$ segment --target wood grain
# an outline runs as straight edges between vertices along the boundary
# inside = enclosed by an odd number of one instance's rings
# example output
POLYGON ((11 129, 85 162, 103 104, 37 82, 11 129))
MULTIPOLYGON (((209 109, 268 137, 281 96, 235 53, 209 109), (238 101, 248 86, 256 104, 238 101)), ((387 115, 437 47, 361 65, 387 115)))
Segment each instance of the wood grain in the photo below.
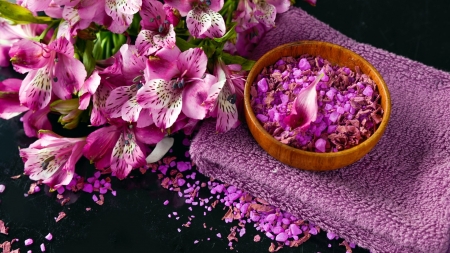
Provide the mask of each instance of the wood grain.
POLYGON ((373 149, 383 134, 387 126, 391 112, 391 101, 389 92, 386 84, 379 72, 366 60, 352 51, 337 45, 325 42, 317 41, 300 41, 279 46, 268 52, 257 61, 249 73, 245 86, 244 95, 245 117, 250 131, 257 142, 266 152, 276 159, 290 166, 301 169, 316 171, 326 171, 341 168, 356 162, 373 149), (359 66, 361 72, 367 74, 377 85, 381 98, 381 105, 384 111, 383 118, 378 128, 372 136, 361 144, 346 150, 330 153, 319 153, 300 150, 281 143, 271 136, 262 126, 257 119, 251 107, 250 89, 254 81, 263 68, 273 64, 282 57, 287 56, 297 57, 304 54, 308 54, 326 59, 331 63, 341 66, 345 66, 355 71, 355 66, 359 66))

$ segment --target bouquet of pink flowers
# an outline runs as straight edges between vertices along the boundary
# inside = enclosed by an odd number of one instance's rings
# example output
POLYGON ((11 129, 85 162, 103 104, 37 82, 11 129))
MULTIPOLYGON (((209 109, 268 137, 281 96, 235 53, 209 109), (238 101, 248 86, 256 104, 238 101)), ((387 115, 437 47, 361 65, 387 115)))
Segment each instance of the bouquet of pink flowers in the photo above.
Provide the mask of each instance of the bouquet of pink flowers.
POLYGON ((287 11, 291 4, 291 0, 166 0, 162 2, 154 0, 22 0, 16 4, 0 0, 0 66, 8 66, 11 62, 15 71, 27 75, 22 79, 8 79, 0 82, 0 118, 9 119, 23 113, 22 119, 27 136, 40 138, 27 148, 21 149, 20 154, 25 164, 25 173, 33 180, 40 181, 55 189, 72 181, 76 162, 84 155, 100 170, 110 168, 113 175, 121 179, 127 177, 131 170, 157 161, 163 157, 174 142, 169 135, 180 130, 189 135, 201 120, 212 117, 216 119, 216 132, 225 132, 239 125, 239 108, 242 102, 246 73, 252 66, 253 62, 244 58, 269 29, 275 28, 275 14, 287 11), (81 121, 96 128, 88 136, 80 138, 65 138, 52 132, 52 127, 47 117, 49 113, 60 113, 58 122, 68 129, 75 129, 81 121))

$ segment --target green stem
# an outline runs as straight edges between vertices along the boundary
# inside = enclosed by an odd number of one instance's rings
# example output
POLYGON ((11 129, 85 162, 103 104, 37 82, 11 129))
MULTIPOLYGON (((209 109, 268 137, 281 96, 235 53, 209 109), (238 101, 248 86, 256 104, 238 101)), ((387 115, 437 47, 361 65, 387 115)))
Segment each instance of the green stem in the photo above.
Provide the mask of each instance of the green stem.
MULTIPOLYGON (((37 39, 39 41, 37 42, 41 42, 44 39, 47 34, 55 25, 60 23, 61 20, 57 19, 59 20, 53 20, 46 28, 37 39)), ((57 38, 56 37, 57 30, 56 29, 53 35, 52 40, 54 39, 53 37, 57 38)))

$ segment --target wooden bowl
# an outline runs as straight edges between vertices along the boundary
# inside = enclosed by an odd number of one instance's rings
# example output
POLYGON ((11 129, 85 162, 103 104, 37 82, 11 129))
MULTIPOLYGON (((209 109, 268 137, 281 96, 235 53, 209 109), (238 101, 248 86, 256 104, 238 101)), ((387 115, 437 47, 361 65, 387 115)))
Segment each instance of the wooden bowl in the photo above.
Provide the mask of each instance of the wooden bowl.
POLYGON ((352 51, 337 45, 325 42, 315 41, 300 41, 279 46, 268 52, 257 61, 251 70, 246 81, 244 94, 245 112, 246 120, 250 131, 257 142, 268 154, 285 164, 300 169, 315 171, 323 171, 332 170, 344 167, 357 161, 369 152, 377 143, 383 134, 388 123, 391 111, 391 104, 390 95, 386 84, 379 72, 366 60, 352 51), (377 85, 381 98, 381 105, 384 111, 383 118, 378 128, 372 136, 360 144, 351 148, 342 151, 327 153, 320 153, 305 151, 291 147, 278 141, 264 129, 256 117, 251 106, 250 91, 254 81, 264 68, 275 63, 282 57, 289 56, 298 57, 304 54, 308 54, 321 57, 328 60, 332 65, 345 66, 355 71, 355 66, 359 66, 361 72, 368 75, 377 85))

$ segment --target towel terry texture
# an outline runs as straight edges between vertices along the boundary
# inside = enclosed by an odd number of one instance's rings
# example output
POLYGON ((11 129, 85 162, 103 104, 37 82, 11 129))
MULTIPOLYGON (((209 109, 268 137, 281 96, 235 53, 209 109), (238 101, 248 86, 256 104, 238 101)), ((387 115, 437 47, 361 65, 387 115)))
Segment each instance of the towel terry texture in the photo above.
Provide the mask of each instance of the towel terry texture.
POLYGON ((444 253, 449 251, 450 231, 450 74, 397 55, 352 40, 298 8, 294 8, 278 16, 276 29, 271 30, 256 48, 252 57, 256 60, 269 50, 281 44, 299 40, 318 40, 331 42, 348 48, 364 57, 376 67, 384 78, 390 90, 392 101, 392 115, 385 134, 375 148, 361 160, 350 166, 330 172, 312 172, 295 169, 278 162, 259 147, 244 124, 226 134, 216 134, 215 122, 205 121, 191 145, 190 153, 200 172, 238 187, 304 219, 308 219, 321 227, 374 252, 408 252, 444 253))

